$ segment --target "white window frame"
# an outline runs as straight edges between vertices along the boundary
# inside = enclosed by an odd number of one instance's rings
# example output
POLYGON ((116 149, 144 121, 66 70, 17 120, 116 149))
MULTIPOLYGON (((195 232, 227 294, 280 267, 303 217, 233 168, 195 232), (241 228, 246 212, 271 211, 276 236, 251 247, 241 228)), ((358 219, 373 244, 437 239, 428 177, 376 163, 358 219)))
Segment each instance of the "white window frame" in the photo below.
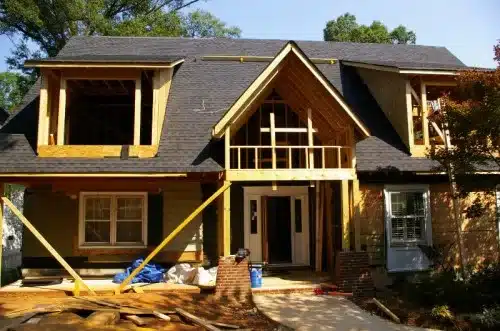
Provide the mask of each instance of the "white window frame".
POLYGON ((84 249, 107 248, 113 249, 114 248, 146 248, 147 244, 148 202, 148 196, 147 192, 80 192, 79 199, 79 248, 84 249), (117 228, 117 198, 128 196, 140 197, 143 199, 142 222, 142 243, 127 243, 123 242, 118 243, 116 242, 117 228), (85 242, 85 197, 111 197, 110 224, 110 244, 102 243, 97 243, 85 242))
POLYGON ((431 218, 430 195, 429 186, 420 184, 410 184, 408 185, 386 185, 384 188, 384 196, 385 218, 386 229, 388 238, 388 245, 393 246, 415 246, 421 244, 432 246, 432 222, 431 218), (423 228, 422 227, 423 237, 422 239, 394 241, 392 238, 392 214, 391 193, 401 193, 406 192, 423 193, 424 201, 424 212, 425 212, 423 228))

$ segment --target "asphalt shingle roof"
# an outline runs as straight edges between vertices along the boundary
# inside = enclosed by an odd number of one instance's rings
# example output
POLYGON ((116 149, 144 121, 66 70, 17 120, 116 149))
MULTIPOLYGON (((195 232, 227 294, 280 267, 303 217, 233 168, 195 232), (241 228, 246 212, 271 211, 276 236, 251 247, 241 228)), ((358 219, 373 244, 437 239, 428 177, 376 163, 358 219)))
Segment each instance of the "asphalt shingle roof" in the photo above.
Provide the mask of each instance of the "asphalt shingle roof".
MULTIPOLYGON (((211 129, 226 111, 269 63, 264 62, 208 61, 201 58, 205 55, 241 55, 274 56, 288 41, 281 40, 209 39, 110 37, 76 37, 71 39, 55 59, 76 58, 91 54, 97 58, 125 58, 130 57, 151 58, 168 57, 185 59, 184 63, 180 65, 174 76, 166 111, 166 119, 161 137, 158 156, 150 159, 95 159, 79 158, 69 159, 36 157, 34 150, 36 142, 36 126, 38 114, 38 86, 34 86, 26 96, 20 112, 10 118, 0 132, 0 172, 200 172, 219 171, 223 169, 215 160, 214 154, 220 144, 211 140, 211 129)), ((429 171, 430 161, 411 158, 389 122, 355 72, 337 62, 333 64, 316 64, 323 74, 344 96, 349 104, 374 136, 357 144, 357 163, 359 171, 370 171, 389 165, 399 167, 401 171, 429 171), (380 156, 373 156, 377 150, 380 156)), ((442 66, 465 66, 445 48, 424 46, 339 43, 312 41, 297 41, 298 45, 308 57, 323 58, 336 58, 340 60, 402 62, 424 66, 430 63, 442 66)))

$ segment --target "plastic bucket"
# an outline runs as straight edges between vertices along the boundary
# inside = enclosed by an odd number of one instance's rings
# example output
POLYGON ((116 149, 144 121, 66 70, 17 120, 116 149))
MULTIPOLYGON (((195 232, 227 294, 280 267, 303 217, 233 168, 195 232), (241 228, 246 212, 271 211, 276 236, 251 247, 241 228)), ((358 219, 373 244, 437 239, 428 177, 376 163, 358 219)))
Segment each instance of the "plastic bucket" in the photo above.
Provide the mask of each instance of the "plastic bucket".
POLYGON ((262 286, 262 265, 259 265, 253 264, 250 269, 250 273, 251 285, 252 288, 261 288, 262 286))

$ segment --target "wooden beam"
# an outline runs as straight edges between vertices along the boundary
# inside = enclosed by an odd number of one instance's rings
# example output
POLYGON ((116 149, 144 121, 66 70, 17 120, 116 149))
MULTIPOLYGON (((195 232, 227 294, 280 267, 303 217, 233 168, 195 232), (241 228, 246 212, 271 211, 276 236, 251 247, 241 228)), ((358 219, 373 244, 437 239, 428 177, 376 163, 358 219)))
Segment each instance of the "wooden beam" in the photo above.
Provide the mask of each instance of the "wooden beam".
MULTIPOLYGON (((89 158, 120 157, 123 146, 117 145, 43 145, 38 147, 38 157, 71 157, 78 158, 82 157, 89 158)), ((129 148, 129 157, 150 158, 156 156, 158 149, 158 145, 131 145, 129 148)))
POLYGON ((271 148, 272 158, 272 169, 276 169, 277 167, 276 147, 276 142, 275 123, 275 116, 274 112, 270 112, 270 128, 271 144, 272 150, 271 148))
POLYGON ((351 168, 331 169, 285 169, 236 169, 226 170, 226 180, 235 181, 288 181, 331 180, 347 180, 355 178, 355 169, 351 168))
POLYGON ((350 225, 349 194, 349 180, 341 180, 341 201, 342 231, 342 249, 345 251, 350 249, 350 225))
MULTIPOLYGON (((275 132, 278 133, 306 133, 308 132, 308 128, 276 128, 275 126, 275 132)), ((263 127, 259 130, 264 133, 271 132, 271 130, 272 129, 263 127)), ((317 129, 313 128, 312 131, 313 133, 317 133, 318 131, 317 129)))
POLYGON ((25 227, 29 229, 30 231, 52 255, 75 280, 75 283, 79 282, 76 288, 78 292, 78 286, 82 285, 87 289, 88 293, 92 295, 97 295, 83 280, 50 244, 38 231, 29 221, 12 203, 8 198, 2 197, 3 202, 7 205, 16 216, 21 220, 25 227))
POLYGON ((142 173, 139 172, 135 173, 0 173, 0 178, 55 178, 59 177, 64 178, 127 178, 143 178, 147 177, 156 178, 183 177, 187 177, 187 173, 142 173))
POLYGON ((158 113, 158 120, 159 122, 157 126, 158 132, 158 137, 160 137, 162 133, 164 122, 165 124, 165 117, 168 100, 172 81, 173 73, 174 69, 162 69, 159 71, 160 79, 160 95, 158 113))
POLYGON ((428 117, 427 98, 426 85, 421 78, 421 108, 422 112, 421 116, 422 128, 424 144, 425 146, 429 146, 429 126, 428 117))
POLYGON ((421 99, 411 85, 410 83, 410 90, 412 95, 415 99, 420 106, 421 104, 421 99))
POLYGON ((60 87, 59 101, 58 116, 57 145, 65 145, 65 134, 66 112, 66 88, 67 82, 65 78, 61 76, 60 87))
POLYGON ((153 83, 153 93, 152 116, 152 144, 156 144, 159 140, 158 133, 159 114, 160 92, 160 81, 159 72, 158 70, 153 73, 152 85, 153 83))
POLYGON ((333 219, 332 215, 333 215, 332 197, 333 193, 332 191, 331 182, 325 182, 325 197, 326 217, 326 221, 327 251, 327 267, 329 271, 333 270, 334 263, 333 256, 334 249, 333 242, 333 219))
POLYGON ((128 63, 126 62, 111 62, 103 61, 104 62, 91 61, 60 62, 53 61, 52 63, 48 62, 32 61, 23 65, 27 68, 35 67, 42 68, 80 68, 84 69, 89 68, 125 68, 148 69, 157 69, 172 68, 181 63, 185 61, 182 59, 177 61, 169 63, 160 63, 162 62, 155 63, 150 61, 141 63, 136 61, 128 63))
POLYGON ((359 187, 359 180, 354 178, 352 187, 353 201, 354 234, 355 248, 357 252, 361 251, 361 242, 360 238, 361 228, 361 214, 360 210, 361 198, 361 193, 359 187))
POLYGON ((316 181, 315 184, 315 214, 314 212, 315 218, 315 236, 316 240, 315 251, 315 269, 317 272, 321 271, 321 258, 320 229, 320 190, 319 181, 316 181))
POLYGON ((134 117, 134 145, 139 145, 142 143, 140 142, 141 136, 141 115, 142 111, 141 110, 141 79, 139 76, 139 78, 135 80, 135 94, 134 117))
POLYGON ((227 126, 225 130, 224 143, 225 141, 225 169, 227 170, 231 168, 231 148, 230 150, 231 144, 231 130, 229 126, 227 126))
MULTIPOLYGON (((308 108, 307 111, 307 120, 308 146, 310 147, 314 146, 313 132, 312 117, 312 112, 310 108, 308 108)), ((309 162, 308 166, 310 169, 314 169, 314 151, 313 149, 309 149, 309 162)))
POLYGON ((412 99, 411 90, 411 85, 409 80, 406 80, 405 86, 406 94, 406 108, 407 106, 406 112, 408 129, 408 133, 407 137, 401 137, 403 138, 403 142, 406 142, 409 149, 411 152, 413 149, 414 143, 414 139, 413 116, 412 99))
POLYGON ((227 185, 227 189, 223 192, 223 252, 224 256, 229 256, 231 247, 231 234, 230 230, 231 226, 231 209, 230 188, 231 182, 225 181, 223 186, 227 185))
POLYGON ((151 252, 137 268, 133 270, 129 276, 115 289, 115 294, 119 294, 142 269, 171 241, 194 219, 211 203, 221 194, 225 192, 230 186, 232 182, 225 181, 223 186, 220 188, 211 196, 197 208, 180 224, 151 252))
POLYGON ((48 93, 49 81, 48 83, 49 78, 45 72, 42 72, 41 77, 41 84, 39 102, 39 109, 38 132, 38 139, 37 137, 38 146, 48 144, 48 111, 49 111, 48 106, 48 93))

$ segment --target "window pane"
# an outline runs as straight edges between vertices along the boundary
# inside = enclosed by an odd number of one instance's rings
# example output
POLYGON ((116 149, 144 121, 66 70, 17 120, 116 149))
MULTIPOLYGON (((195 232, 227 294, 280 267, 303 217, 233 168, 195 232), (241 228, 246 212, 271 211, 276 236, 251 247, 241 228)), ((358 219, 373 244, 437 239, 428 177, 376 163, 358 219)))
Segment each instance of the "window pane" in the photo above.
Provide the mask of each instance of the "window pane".
POLYGON ((250 228, 251 226, 250 233, 253 234, 257 234, 258 232, 258 220, 257 205, 257 201, 255 200, 250 200, 250 228))
POLYGON ((89 242, 110 243, 110 222, 101 222, 85 221, 85 242, 89 242))
POLYGON ((296 199, 295 202, 295 232, 297 233, 301 233, 302 231, 302 212, 301 201, 300 199, 296 199))
POLYGON ((391 193, 391 207, 393 216, 401 216, 418 215, 422 216, 425 215, 424 204, 424 194, 421 192, 401 192, 397 193, 391 193))
POLYGON ((140 197, 118 197, 117 200, 117 206, 118 210, 117 219, 120 220, 142 220, 143 216, 142 215, 142 207, 143 199, 140 197))
POLYGON ((116 238, 117 242, 127 242, 142 243, 142 222, 117 222, 117 234, 116 238))
POLYGON ((403 240, 404 238, 404 219, 397 218, 393 218, 392 221, 392 240, 403 240))
POLYGON ((111 198, 107 197, 86 197, 85 200, 85 220, 110 220, 111 198))
POLYGON ((407 239, 412 240, 418 240, 422 239, 422 228, 424 220, 424 218, 422 217, 419 217, 415 218, 410 218, 406 219, 407 235, 407 239))

